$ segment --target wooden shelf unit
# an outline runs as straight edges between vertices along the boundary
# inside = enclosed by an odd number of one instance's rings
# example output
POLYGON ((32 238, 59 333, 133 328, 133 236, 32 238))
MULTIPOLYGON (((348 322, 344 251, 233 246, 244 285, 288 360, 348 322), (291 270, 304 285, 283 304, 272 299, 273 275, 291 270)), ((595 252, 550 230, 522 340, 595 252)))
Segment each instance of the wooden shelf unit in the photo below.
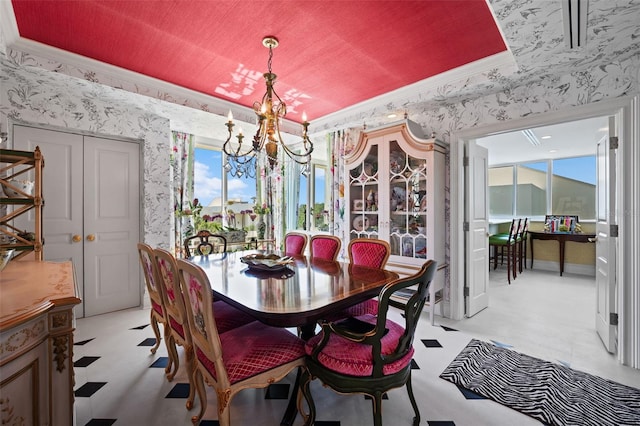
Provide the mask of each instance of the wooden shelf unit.
POLYGON ((0 236, 11 238, 14 241, 0 243, 0 249, 15 249, 14 260, 25 256, 33 251, 35 260, 43 260, 43 218, 42 211, 44 204, 42 193, 42 170, 44 166, 44 159, 38 146, 34 151, 25 151, 0 149, 0 183, 4 188, 4 185, 10 185, 9 181, 13 179, 27 179, 28 175, 32 175, 34 182, 33 194, 20 197, 7 197, 3 187, 0 196, 0 236), (33 230, 21 229, 14 225, 15 219, 30 212, 34 212, 33 230))

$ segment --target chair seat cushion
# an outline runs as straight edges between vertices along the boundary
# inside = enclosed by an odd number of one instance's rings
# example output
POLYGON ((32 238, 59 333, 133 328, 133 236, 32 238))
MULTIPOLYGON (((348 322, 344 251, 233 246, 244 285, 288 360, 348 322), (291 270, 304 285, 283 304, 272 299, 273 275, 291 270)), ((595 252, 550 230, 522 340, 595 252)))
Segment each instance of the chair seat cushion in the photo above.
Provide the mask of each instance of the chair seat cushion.
POLYGON ((509 243, 513 244, 515 240, 511 239, 510 241, 508 234, 507 236, 493 235, 489 237, 489 244, 498 245, 505 245, 509 243))
POLYGON ((151 299, 151 303, 152 309, 160 315, 163 316, 163 309, 162 305, 161 305, 155 301, 156 300, 151 299))
MULTIPOLYGON (((327 344, 318 355, 318 362, 327 368, 338 373, 353 376, 371 376, 373 371, 372 347, 367 344, 354 342, 332 333, 327 344)), ((382 355, 387 355, 393 352, 405 330, 402 326, 388 319, 385 326, 388 331, 381 339, 382 346, 381 351, 382 355)), ((383 366, 383 374, 388 375, 400 371, 410 363, 414 352, 412 346, 405 356, 392 363, 383 366)), ((322 332, 309 340, 304 347, 309 356, 322 339, 322 332)), ((375 324, 377 318, 373 315, 368 314, 357 317, 357 319, 368 323, 375 324)))
POLYGON ((221 334, 241 326, 255 321, 255 318, 245 313, 221 300, 218 300, 213 303, 213 310, 217 328, 219 333, 221 334))
POLYGON ((365 301, 350 307, 344 310, 328 316, 325 320, 330 321, 335 321, 346 318, 351 317, 357 317, 368 314, 377 315, 378 311, 378 303, 377 299, 369 299, 365 301))
MULTIPOLYGON (((230 383, 233 384, 284 364, 291 362, 304 356, 304 342, 286 329, 268 326, 259 322, 255 321, 249 324, 236 328, 220 335, 220 341, 225 365, 230 383)), ((214 378, 216 377, 214 364, 200 349, 196 347, 196 356, 214 378)))
POLYGON ((180 322, 176 320, 173 315, 169 315, 169 322, 172 329, 175 330, 182 339, 185 339, 184 327, 183 326, 180 322))

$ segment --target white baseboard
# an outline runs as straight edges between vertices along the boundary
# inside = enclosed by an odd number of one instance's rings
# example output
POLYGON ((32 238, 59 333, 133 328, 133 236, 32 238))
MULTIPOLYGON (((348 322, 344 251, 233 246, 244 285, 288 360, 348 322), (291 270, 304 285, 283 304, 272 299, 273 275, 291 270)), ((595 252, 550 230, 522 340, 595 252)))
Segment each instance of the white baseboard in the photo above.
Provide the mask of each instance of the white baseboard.
MULTIPOLYGON (((595 265, 565 263, 564 268, 564 273, 569 273, 581 275, 591 276, 595 277, 595 265)), ((534 269, 538 270, 542 270, 555 272, 559 272, 560 268, 559 266, 559 262, 549 261, 540 261, 536 260, 534 263, 534 269)), ((530 267, 530 259, 528 261, 527 267, 530 267)))

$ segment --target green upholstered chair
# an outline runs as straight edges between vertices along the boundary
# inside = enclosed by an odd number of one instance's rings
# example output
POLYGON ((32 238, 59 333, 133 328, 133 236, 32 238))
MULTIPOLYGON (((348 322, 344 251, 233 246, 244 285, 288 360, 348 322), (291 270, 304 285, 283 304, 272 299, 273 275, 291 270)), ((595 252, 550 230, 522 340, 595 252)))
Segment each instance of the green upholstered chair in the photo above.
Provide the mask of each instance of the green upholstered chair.
POLYGON ((528 218, 524 218, 526 219, 520 221, 518 229, 516 236, 517 250, 516 257, 518 264, 518 272, 521 273, 523 272, 523 268, 526 269, 526 250, 527 244, 528 222, 528 218))
MULTIPOLYGON (((309 413, 304 413, 304 407, 298 406, 305 420, 305 424, 314 424, 316 413, 310 389, 310 381, 316 378, 321 380, 324 385, 339 393, 348 394, 358 393, 368 395, 372 398, 374 426, 382 426, 382 396, 390 390, 406 385, 410 401, 414 410, 413 425, 420 425, 420 413, 413 394, 411 380, 411 362, 414 350, 412 345, 417 324, 428 295, 428 289, 436 273, 437 262, 429 259, 415 275, 398 279, 386 285, 379 294, 377 315, 367 314, 334 322, 324 322, 320 333, 305 343, 307 371, 303 371, 301 379, 301 390, 309 406, 309 413), (404 323, 400 324, 388 319, 390 297, 396 292, 417 285, 417 290, 402 309, 404 323)), ((399 424, 395 418, 391 424, 399 424)))
POLYGON ((516 238, 521 219, 513 219, 508 234, 494 234, 489 237, 490 257, 493 261, 494 271, 497 267, 498 263, 498 256, 501 260, 501 264, 505 263, 503 258, 507 257, 507 273, 508 283, 511 283, 512 275, 515 280, 517 273, 517 264, 516 260, 517 244, 516 238))

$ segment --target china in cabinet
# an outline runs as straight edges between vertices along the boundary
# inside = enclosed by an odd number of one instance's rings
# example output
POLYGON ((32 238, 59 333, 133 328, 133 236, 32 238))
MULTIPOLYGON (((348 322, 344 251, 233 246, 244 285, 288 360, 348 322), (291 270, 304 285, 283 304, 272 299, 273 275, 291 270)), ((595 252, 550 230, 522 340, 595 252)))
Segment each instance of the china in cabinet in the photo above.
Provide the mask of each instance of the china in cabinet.
MULTIPOLYGON (((356 238, 377 238, 390 242, 391 250, 388 267, 392 269, 396 267, 411 269, 422 265, 426 259, 433 259, 444 266, 445 256, 445 156, 448 146, 434 138, 424 138, 419 124, 407 120, 362 132, 357 145, 345 159, 348 182, 345 189, 346 209, 345 217, 349 240, 356 238)), ((437 277, 441 284, 444 277, 437 277)))

